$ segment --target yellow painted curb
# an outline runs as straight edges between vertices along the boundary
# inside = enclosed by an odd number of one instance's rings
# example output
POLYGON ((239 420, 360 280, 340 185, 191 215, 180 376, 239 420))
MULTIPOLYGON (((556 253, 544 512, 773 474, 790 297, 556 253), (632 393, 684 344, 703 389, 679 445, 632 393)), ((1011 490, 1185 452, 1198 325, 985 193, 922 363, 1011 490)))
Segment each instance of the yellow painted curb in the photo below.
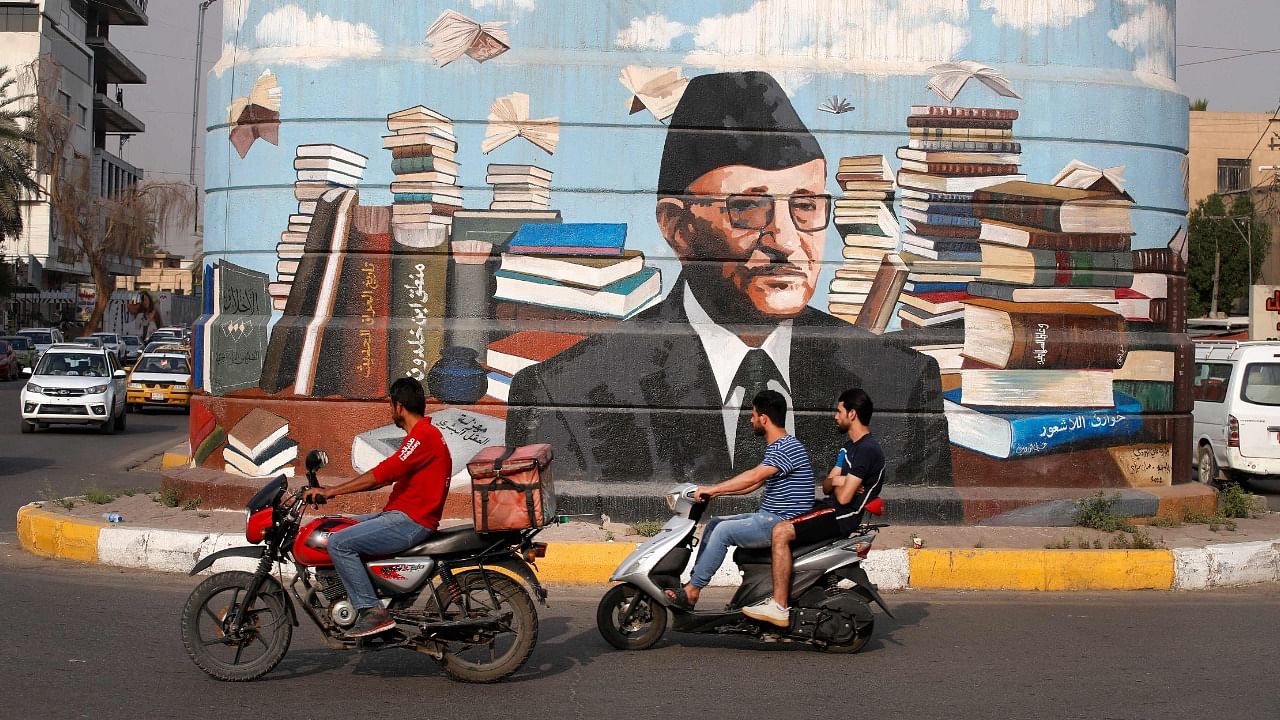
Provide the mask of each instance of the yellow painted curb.
POLYGON ((184 454, 167 452, 162 455, 161 469, 164 470, 186 467, 190 465, 190 457, 184 454))
POLYGON ((909 550, 910 586, 917 589, 950 589, 1044 591, 1102 590, 1171 590, 1174 578, 1173 553, 1167 550, 955 550, 933 550, 909 550))
POLYGON ((86 562, 97 562, 99 533, 106 523, 80 518, 75 518, 39 509, 37 505, 27 505, 19 509, 17 516, 17 527, 20 546, 31 553, 48 557, 86 562))
POLYGON ((572 584, 596 584, 607 583, 614 570, 637 546, 630 543, 550 543, 545 557, 537 560, 537 574, 542 582, 572 584))

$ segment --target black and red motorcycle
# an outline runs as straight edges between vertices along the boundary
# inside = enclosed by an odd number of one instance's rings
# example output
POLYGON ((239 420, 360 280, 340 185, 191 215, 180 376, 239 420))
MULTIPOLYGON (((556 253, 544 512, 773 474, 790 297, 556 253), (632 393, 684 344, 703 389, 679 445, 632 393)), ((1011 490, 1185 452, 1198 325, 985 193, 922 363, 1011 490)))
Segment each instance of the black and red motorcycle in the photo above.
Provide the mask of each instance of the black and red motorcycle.
MULTIPOLYGON (((226 681, 254 680, 271 671, 287 652, 298 619, 295 602, 321 631, 331 647, 370 650, 405 648, 434 657, 450 677, 465 682, 496 682, 516 672, 529 658, 538 636, 538 616, 531 593, 545 604, 546 593, 534 571, 536 559, 545 555, 546 545, 532 541, 541 528, 479 534, 470 525, 439 530, 422 544, 390 558, 367 559, 365 563, 378 594, 397 623, 393 630, 361 641, 343 638, 344 631, 356 622, 356 613, 326 551, 330 534, 356 522, 338 515, 316 518, 303 526, 303 490, 290 493, 284 476, 269 481, 247 505, 246 537, 252 545, 226 549, 201 559, 190 572, 193 576, 225 557, 258 558, 255 572, 225 571, 210 576, 192 591, 181 614, 182 641, 195 664, 212 677, 226 681), (289 563, 294 567, 287 585, 280 579, 289 563)), ((325 454, 313 450, 305 460, 309 486, 318 486, 316 472, 328 463, 325 454)))

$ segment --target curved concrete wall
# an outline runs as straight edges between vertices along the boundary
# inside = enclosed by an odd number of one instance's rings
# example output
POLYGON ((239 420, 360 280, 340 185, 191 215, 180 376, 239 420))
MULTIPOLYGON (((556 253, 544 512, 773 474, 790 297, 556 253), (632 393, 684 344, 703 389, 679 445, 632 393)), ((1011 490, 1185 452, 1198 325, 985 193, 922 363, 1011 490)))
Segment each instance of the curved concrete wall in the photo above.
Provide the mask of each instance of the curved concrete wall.
POLYGON ((792 401, 787 422, 823 469, 839 445, 830 411, 842 389, 862 385, 877 405, 872 427, 889 457, 889 483, 932 486, 1126 487, 1181 482, 1190 469, 1184 269, 1186 101, 1173 84, 1173 2, 1160 0, 725 0, 713 3, 500 0, 412 3, 227 1, 223 55, 210 75, 205 224, 206 306, 197 345, 202 390, 192 421, 193 449, 203 465, 252 474, 290 465, 292 443, 329 450, 338 474, 365 470, 397 442, 383 400, 389 380, 407 374, 430 382, 436 421, 450 439, 456 468, 485 443, 553 442, 560 479, 620 482, 720 479, 761 457, 739 414, 744 397, 771 386, 792 401), (281 442, 276 460, 250 452, 263 437, 281 442))

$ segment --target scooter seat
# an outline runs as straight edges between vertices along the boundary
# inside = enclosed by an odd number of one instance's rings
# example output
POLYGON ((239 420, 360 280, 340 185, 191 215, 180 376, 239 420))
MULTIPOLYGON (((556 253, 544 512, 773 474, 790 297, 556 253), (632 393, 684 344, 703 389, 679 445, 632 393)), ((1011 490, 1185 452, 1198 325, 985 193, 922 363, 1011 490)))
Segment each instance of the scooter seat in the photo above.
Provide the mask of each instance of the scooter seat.
POLYGON ((405 556, 440 556, 479 552, 499 542, 510 541, 513 545, 518 539, 518 533, 477 533, 471 524, 434 531, 426 541, 401 554, 405 556))
MULTIPOLYGON (((734 562, 739 565, 762 564, 771 564, 771 547, 762 548, 737 548, 733 556, 734 562)), ((792 557, 797 558, 812 551, 823 547, 833 542, 835 538, 828 539, 805 545, 792 547, 792 557)))

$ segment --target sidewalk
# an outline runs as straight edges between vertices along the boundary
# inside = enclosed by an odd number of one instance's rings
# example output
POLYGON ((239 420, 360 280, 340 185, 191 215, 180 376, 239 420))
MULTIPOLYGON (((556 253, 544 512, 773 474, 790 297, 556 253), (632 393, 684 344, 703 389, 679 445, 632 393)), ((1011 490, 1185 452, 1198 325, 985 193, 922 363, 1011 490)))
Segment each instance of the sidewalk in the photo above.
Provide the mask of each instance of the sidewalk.
MULTIPOLYGON (((1034 590, 1149 590, 1200 589, 1280 581, 1280 513, 1267 513, 1258 518, 1234 520, 1235 529, 1211 530, 1206 524, 1139 528, 1158 548, 1115 547, 1118 535, 1076 527, 898 526, 882 530, 864 566, 881 589, 1034 590), (911 548, 914 536, 922 539, 923 549, 911 548)), ((68 509, 50 501, 28 504, 18 512, 18 531, 21 547, 35 554, 84 562, 168 572, 187 572, 200 558, 227 547, 243 545, 244 511, 171 508, 141 493, 99 505, 82 501, 68 509), (101 519, 106 512, 120 512, 125 522, 111 525, 101 519)), ((548 584, 607 584, 612 570, 644 539, 628 524, 573 522, 545 530, 538 538, 549 543, 548 556, 538 562, 539 576, 548 584)), ((732 586, 740 581, 738 570, 729 561, 714 578, 713 585, 732 586)), ((214 569, 251 568, 251 562, 227 560, 214 569)), ((1133 535, 1121 534, 1133 546, 1133 535)))

